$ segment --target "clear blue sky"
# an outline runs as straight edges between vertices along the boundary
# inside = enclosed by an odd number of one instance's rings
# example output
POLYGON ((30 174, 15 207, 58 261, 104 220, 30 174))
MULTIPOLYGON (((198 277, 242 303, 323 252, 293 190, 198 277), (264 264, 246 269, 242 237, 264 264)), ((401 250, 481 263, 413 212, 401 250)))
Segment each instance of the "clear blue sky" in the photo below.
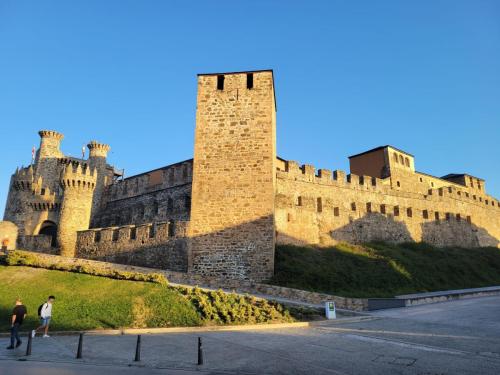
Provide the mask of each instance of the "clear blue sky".
POLYGON ((1 0, 0 5, 0 122, 2 145, 0 149, 0 212, 3 212, 10 176, 17 166, 29 164, 32 146, 39 143, 38 129, 53 129, 65 134, 62 151, 78 156, 82 145, 93 138, 113 146, 109 161, 130 175, 192 157, 194 129, 197 73, 274 68, 278 109, 278 155, 329 169, 348 169, 347 156, 379 145, 390 144, 414 154, 418 170, 439 176, 452 172, 467 172, 485 179, 488 192, 500 199, 500 2, 496 0, 402 1, 279 1, 263 0, 241 1, 37 1, 1 0))

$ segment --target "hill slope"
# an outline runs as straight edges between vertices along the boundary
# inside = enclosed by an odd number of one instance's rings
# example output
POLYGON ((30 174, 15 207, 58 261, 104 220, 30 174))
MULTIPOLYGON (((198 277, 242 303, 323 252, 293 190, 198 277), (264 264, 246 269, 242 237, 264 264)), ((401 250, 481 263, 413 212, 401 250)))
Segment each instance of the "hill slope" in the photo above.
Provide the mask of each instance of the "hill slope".
POLYGON ((419 292, 500 285, 500 248, 477 248, 473 249, 455 248, 438 248, 423 244, 411 244, 393 245, 382 243, 373 243, 362 246, 343 244, 328 248, 317 248, 286 246, 277 246, 276 252, 275 275, 269 283, 277 285, 350 297, 389 297, 400 294, 419 292))
POLYGON ((189 289, 178 287, 168 287, 154 283, 120 280, 75 273, 19 266, 0 266, 0 330, 5 331, 10 327, 9 318, 16 298, 20 297, 29 310, 25 330, 37 326, 37 310, 39 305, 45 301, 48 295, 56 295, 56 300, 53 310, 52 330, 80 330, 106 328, 192 326, 214 324, 240 324, 251 323, 284 322, 293 320, 281 306, 249 297, 245 297, 220 291, 208 292, 197 289, 189 289))

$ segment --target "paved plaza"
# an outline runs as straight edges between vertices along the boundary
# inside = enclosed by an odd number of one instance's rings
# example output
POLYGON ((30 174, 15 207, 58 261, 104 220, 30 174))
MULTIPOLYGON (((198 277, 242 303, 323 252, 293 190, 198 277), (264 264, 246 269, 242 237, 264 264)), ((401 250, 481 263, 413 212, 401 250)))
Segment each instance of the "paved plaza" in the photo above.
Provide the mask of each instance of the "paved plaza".
POLYGON ((466 374, 496 375, 500 373, 500 296, 453 301, 407 308, 378 311, 368 315, 315 323, 309 328, 275 329, 262 331, 218 332, 142 335, 141 363, 134 362, 136 335, 113 336, 88 335, 84 337, 83 359, 75 360, 78 336, 55 336, 48 339, 36 338, 33 342, 32 356, 25 360, 25 344, 17 351, 6 351, 7 339, 1 338, 0 361, 0 374, 99 374, 188 374, 192 373, 231 374, 401 374, 429 375, 466 374), (197 366, 197 337, 202 336, 204 352, 204 365, 197 366))

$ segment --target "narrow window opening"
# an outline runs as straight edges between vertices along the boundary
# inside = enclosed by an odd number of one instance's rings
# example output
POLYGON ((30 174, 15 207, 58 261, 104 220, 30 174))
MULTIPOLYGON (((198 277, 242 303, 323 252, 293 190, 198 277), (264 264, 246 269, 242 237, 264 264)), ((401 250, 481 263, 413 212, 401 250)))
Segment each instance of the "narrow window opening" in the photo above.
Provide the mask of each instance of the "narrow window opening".
POLYGON ((296 201, 296 205, 298 206, 302 206, 302 197, 300 196, 298 196, 296 201))
POLYGON ((114 230, 112 234, 112 241, 118 241, 119 235, 119 230, 114 230))
POLYGON ((408 167, 410 167, 409 159, 406 157, 405 160, 405 165, 408 167))
POLYGON ((386 206, 385 204, 381 204, 380 207, 380 211, 382 214, 386 214, 386 206))
POLYGON ((451 214, 450 213, 446 213, 445 216, 445 217, 448 222, 451 218, 451 214))
POLYGON ((461 221, 461 215, 460 214, 456 214, 456 219, 457 221, 461 221))
POLYGON ((217 78, 217 90, 224 90, 224 79, 225 79, 224 75, 218 75, 217 78))
POLYGON ((407 208, 407 215, 408 217, 412 217, 412 208, 407 208))
POLYGON ((322 212, 322 199, 323 198, 319 197, 317 199, 317 212, 322 212))
POLYGON ((438 221, 440 220, 440 217, 439 212, 435 212, 435 220, 438 221))
POLYGON ((395 206, 394 209, 394 216, 399 216, 399 206, 395 206))
POLYGON ((397 181, 397 187, 401 187, 400 181, 397 181))
POLYGON ((288 213, 287 216, 287 221, 290 222, 292 221, 292 217, 291 213, 288 213))
POLYGON ((471 216, 467 216, 466 219, 469 224, 471 224, 471 216))
POLYGON ((154 238, 155 236, 155 229, 154 225, 151 225, 149 228, 149 238, 154 238))
POLYGON ((424 219, 428 219, 429 218, 428 211, 428 210, 423 210, 423 217, 424 219))
POLYGON ((247 76, 247 89, 252 89, 254 86, 254 80, 253 73, 248 73, 247 76))
POLYGON ((357 203, 353 202, 351 204, 351 211, 356 211, 356 204, 357 203))
POLYGON ((175 236, 175 225, 174 221, 170 221, 168 224, 168 236, 171 237, 175 236))
POLYGON ((366 209, 367 213, 371 213, 372 211, 372 204, 369 202, 367 202, 366 205, 366 209))
POLYGON ((96 231, 95 233, 94 242, 100 242, 101 238, 101 233, 100 231, 96 231))
POLYGON ((339 207, 334 207, 334 216, 338 217, 339 215, 339 207))
POLYGON ((130 230, 130 239, 132 240, 136 239, 136 227, 132 227, 130 230))

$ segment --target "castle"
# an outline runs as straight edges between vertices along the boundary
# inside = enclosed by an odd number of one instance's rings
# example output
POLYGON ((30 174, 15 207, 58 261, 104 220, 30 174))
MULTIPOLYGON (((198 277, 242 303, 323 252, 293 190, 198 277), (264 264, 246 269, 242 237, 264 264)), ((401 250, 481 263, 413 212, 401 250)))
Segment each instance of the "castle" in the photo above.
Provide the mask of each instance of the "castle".
POLYGON ((440 178, 416 171, 413 155, 388 145, 350 156, 350 173, 320 169, 276 157, 276 110, 273 71, 259 71, 198 75, 198 82, 194 158, 126 178, 106 161, 109 146, 95 141, 88 143, 89 158, 83 159, 66 156, 59 150, 63 135, 54 131, 40 131, 41 143, 31 166, 18 169, 12 176, 4 218, 18 227, 17 247, 75 257, 154 267, 192 273, 206 277, 218 277, 260 281, 273 275, 275 244, 306 244, 331 245, 341 241, 356 243, 378 240, 393 242, 422 241, 441 246, 456 245, 470 247, 500 245, 500 201, 486 194, 484 180, 467 174, 450 174, 440 178))

